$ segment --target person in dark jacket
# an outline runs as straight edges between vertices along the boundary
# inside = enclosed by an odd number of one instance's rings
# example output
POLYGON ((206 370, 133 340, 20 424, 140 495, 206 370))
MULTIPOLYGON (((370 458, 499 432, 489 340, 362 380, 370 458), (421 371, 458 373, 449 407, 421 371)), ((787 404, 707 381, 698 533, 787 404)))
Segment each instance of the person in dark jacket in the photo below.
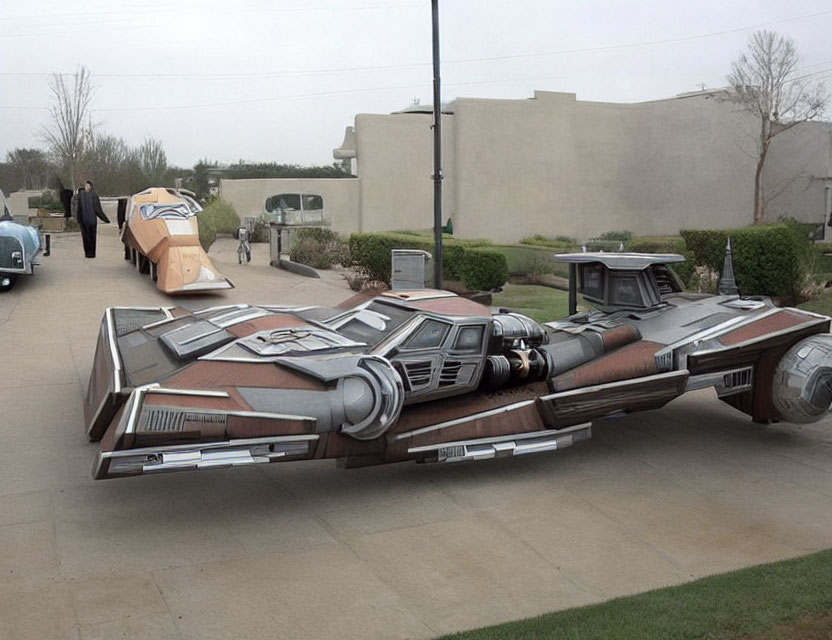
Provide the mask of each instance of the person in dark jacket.
POLYGON ((70 218, 72 214, 71 211, 71 204, 73 196, 73 193, 71 189, 66 189, 59 177, 56 179, 59 197, 64 209, 64 218, 70 218))
POLYGON ((81 232, 85 254, 86 258, 95 258, 97 233, 97 222, 99 218, 106 223, 110 222, 106 215, 104 214, 98 194, 95 192, 91 181, 85 181, 84 191, 79 191, 77 198, 77 219, 81 232))

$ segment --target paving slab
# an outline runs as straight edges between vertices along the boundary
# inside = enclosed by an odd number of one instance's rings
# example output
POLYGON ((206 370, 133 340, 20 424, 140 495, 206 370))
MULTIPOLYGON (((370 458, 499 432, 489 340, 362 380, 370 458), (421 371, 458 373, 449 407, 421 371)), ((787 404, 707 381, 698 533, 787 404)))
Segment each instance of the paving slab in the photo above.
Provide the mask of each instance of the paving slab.
POLYGON ((54 235, 53 255, 42 259, 38 273, 0 297, 0 360, 4 365, 0 398, 0 638, 423 638, 688 581, 700 576, 832 547, 832 418, 807 426, 755 425, 707 392, 688 394, 662 410, 594 423, 592 440, 558 453, 446 466, 404 464, 345 471, 325 460, 95 482, 89 475, 96 448, 83 434, 83 400, 101 317, 106 306, 131 305, 200 307, 227 303, 336 304, 352 294, 337 272, 313 280, 268 267, 268 246, 254 244, 252 264, 237 265, 235 241, 221 237, 209 252, 221 272, 235 282, 236 288, 222 294, 169 298, 125 261, 115 228, 101 225, 97 259, 84 260, 79 234, 54 235))

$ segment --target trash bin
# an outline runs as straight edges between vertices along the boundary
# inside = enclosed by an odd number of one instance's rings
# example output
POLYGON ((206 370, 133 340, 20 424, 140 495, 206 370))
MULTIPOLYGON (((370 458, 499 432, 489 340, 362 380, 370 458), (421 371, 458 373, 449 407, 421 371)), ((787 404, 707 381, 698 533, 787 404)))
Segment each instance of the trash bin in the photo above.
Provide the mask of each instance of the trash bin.
POLYGON ((391 290, 409 290, 425 288, 425 262, 433 257, 427 251, 412 249, 392 249, 391 290))

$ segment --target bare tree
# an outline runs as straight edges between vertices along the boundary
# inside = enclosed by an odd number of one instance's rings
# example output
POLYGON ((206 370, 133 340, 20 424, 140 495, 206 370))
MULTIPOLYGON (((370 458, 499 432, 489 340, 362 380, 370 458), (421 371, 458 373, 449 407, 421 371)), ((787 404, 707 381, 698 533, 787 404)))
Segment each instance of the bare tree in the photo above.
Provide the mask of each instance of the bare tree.
POLYGON ((162 186, 168 166, 165 152, 161 141, 150 137, 147 137, 139 149, 139 154, 142 171, 150 186, 162 186))
POLYGON ((823 84, 811 82, 809 74, 800 76, 798 70, 799 58, 793 40, 770 31, 761 30, 753 33, 748 44, 748 50, 733 61, 727 79, 732 88, 731 99, 759 120, 759 133, 756 139, 756 167, 754 185, 754 205, 753 218, 754 224, 762 223, 766 201, 763 192, 762 175, 770 145, 773 138, 798 124, 815 118, 822 114, 828 103, 828 95, 823 84))
POLYGON ((49 109, 52 123, 42 129, 42 136, 69 172, 73 190, 77 187, 80 161, 85 148, 92 136, 93 125, 90 120, 90 107, 94 89, 90 81, 90 72, 82 64, 73 75, 71 82, 65 80, 63 74, 54 74, 49 81, 49 87, 53 97, 53 102, 49 109))

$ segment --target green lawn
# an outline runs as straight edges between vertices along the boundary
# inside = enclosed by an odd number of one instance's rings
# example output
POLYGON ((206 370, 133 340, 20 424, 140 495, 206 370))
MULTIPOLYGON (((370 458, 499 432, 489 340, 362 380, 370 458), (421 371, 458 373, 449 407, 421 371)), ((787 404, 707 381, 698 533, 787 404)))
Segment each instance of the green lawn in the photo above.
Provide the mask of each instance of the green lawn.
POLYGON ((832 316, 832 288, 828 288, 819 296, 801 304, 797 307, 825 315, 832 316))
POLYGON ((537 639, 590 640, 675 640, 698 639, 731 640, 765 632, 778 625, 792 625, 801 620, 816 618, 832 613, 832 550, 706 578, 679 586, 660 589, 603 603, 448 636, 460 640, 533 640, 537 639))
POLYGON ((568 313, 568 292, 539 285, 521 285, 505 284, 502 292, 493 296, 492 305, 498 307, 505 307, 522 314, 526 315, 539 322, 545 322, 566 317, 568 313))

